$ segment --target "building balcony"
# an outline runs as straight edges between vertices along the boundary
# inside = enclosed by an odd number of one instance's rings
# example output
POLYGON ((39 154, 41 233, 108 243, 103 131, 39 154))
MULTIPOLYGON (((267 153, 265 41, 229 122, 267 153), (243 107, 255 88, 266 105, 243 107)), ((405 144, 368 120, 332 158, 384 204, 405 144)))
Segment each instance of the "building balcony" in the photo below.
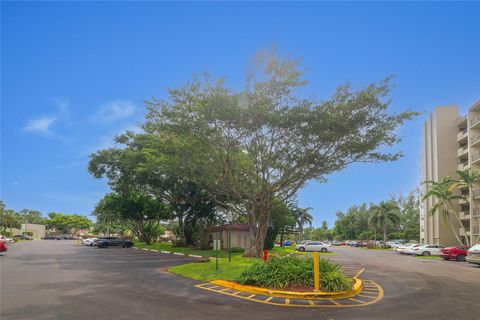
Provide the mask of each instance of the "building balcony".
POLYGON ((457 126, 460 127, 466 127, 467 125, 467 116, 463 115, 465 116, 461 116, 456 119, 457 126))
POLYGON ((462 158, 460 159, 467 158, 468 158, 468 146, 464 146, 466 147, 460 147, 457 151, 457 157, 462 158))
POLYGON ((468 130, 464 130, 458 133, 457 134, 457 142, 466 142, 468 138, 468 130))
POLYGON ((477 152, 471 155, 471 163, 474 164, 480 161, 480 152, 477 152))
POLYGON ((470 128, 472 129, 476 129, 474 128, 480 127, 480 114, 475 112, 476 113, 471 113, 471 116, 469 117, 470 123, 470 128))
POLYGON ((470 236, 471 234, 470 229, 460 229, 459 231, 459 235, 462 236, 470 236))
POLYGON ((471 136, 470 141, 470 145, 472 146, 476 146, 480 145, 480 133, 475 133, 475 134, 471 136))
POLYGON ((459 218, 462 220, 470 220, 470 212, 466 211, 462 211, 460 212, 459 213, 459 218))
POLYGON ((464 199, 458 199, 458 204, 461 205, 465 205, 469 203, 468 200, 464 199))
POLYGON ((478 235, 480 231, 480 227, 479 226, 475 226, 474 225, 473 230, 474 235, 478 235))
POLYGON ((468 162, 460 162, 457 167, 459 171, 460 170, 465 170, 469 168, 469 166, 468 162))
POLYGON ((472 216, 475 217, 480 217, 480 208, 475 208, 474 210, 473 208, 472 216))
POLYGON ((472 190, 472 194, 473 198, 480 198, 480 188, 477 188, 472 190))

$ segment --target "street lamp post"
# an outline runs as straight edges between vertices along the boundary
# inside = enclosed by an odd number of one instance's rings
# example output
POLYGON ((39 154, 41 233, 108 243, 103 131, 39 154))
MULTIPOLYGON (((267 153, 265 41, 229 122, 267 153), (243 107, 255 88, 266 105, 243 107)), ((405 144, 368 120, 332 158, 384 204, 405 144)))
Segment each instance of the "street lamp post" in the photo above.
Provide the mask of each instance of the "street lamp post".
POLYGON ((228 213, 226 218, 229 225, 228 224, 227 233, 227 239, 228 253, 228 258, 230 263, 231 261, 231 225, 233 218, 231 213, 228 213))

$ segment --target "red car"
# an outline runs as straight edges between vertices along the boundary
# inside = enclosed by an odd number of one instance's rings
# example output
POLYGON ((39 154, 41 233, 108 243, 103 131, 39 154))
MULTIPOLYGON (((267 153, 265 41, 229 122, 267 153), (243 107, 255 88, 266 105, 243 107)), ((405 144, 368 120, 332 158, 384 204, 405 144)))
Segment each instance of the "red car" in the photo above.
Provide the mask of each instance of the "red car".
POLYGON ((471 247, 467 246, 458 246, 456 247, 449 247, 441 249, 440 252, 439 256, 446 260, 449 260, 466 261, 465 258, 467 255, 467 250, 471 247))
POLYGON ((8 250, 6 245, 5 242, 1 241, 0 242, 0 252, 6 252, 8 250))

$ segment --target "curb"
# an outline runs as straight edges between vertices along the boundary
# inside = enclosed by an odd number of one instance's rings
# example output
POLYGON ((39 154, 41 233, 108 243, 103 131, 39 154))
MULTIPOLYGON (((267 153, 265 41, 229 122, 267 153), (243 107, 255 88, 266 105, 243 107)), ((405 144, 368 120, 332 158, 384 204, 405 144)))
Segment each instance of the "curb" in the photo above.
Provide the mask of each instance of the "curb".
POLYGON ((349 291, 335 292, 297 292, 277 290, 267 289, 253 286, 243 285, 233 282, 222 280, 215 280, 210 282, 210 283, 228 288, 250 293, 255 294, 259 294, 267 296, 284 298, 305 299, 309 300, 326 298, 329 299, 338 299, 352 297, 358 294, 362 291, 363 287, 362 280, 354 277, 355 283, 353 286, 353 290, 349 291))

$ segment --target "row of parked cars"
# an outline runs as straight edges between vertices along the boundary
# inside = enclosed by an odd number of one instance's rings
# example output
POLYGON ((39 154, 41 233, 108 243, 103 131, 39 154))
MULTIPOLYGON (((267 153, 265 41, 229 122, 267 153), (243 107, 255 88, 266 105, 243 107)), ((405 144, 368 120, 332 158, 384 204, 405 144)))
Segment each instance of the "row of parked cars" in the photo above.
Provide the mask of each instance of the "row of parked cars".
POLYGON ((119 246, 125 248, 129 248, 135 245, 133 241, 124 238, 111 236, 106 236, 104 237, 91 238, 83 239, 82 242, 85 246, 95 246, 99 248, 107 248, 111 246, 119 246))
POLYGON ((446 247, 442 245, 432 244, 407 244, 403 245, 400 245, 393 249, 400 254, 422 256, 439 256, 445 260, 449 260, 466 261, 470 263, 480 265, 480 243, 473 246, 464 246, 466 245, 446 247))

